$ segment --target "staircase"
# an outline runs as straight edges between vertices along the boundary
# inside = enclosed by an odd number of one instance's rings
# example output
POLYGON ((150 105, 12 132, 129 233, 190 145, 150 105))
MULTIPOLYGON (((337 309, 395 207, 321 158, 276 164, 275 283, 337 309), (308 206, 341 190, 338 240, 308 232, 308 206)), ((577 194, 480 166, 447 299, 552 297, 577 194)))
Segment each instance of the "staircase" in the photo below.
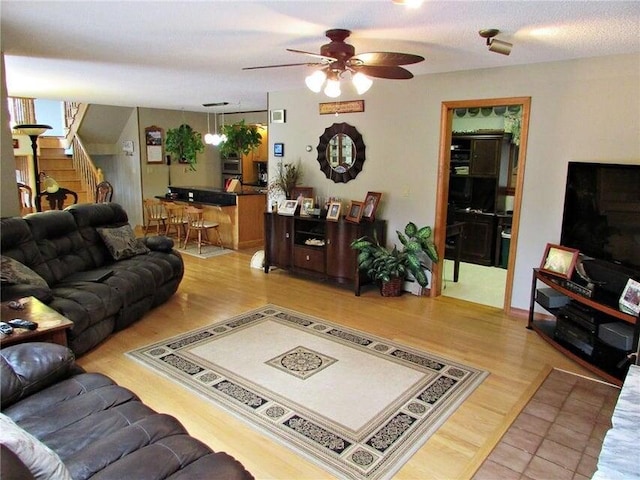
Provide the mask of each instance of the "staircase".
MULTIPOLYGON (((73 191, 78 194, 78 203, 85 203, 93 201, 83 184, 79 174, 73 166, 73 158, 69 155, 65 154, 64 143, 64 139, 57 137, 49 137, 43 136, 38 139, 39 151, 38 158, 39 170, 49 176, 56 180, 59 186, 73 191)), ((69 197, 65 203, 65 207, 71 204, 73 199, 69 197)), ((48 203, 43 200, 42 205, 43 209, 48 209, 48 203)))

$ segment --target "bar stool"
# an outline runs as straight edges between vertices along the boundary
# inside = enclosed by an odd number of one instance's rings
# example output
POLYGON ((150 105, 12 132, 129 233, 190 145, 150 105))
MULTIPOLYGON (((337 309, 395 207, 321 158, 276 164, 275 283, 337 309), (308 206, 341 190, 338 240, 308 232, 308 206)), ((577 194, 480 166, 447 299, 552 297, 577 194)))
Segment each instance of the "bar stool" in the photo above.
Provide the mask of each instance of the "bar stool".
POLYGON ((156 234, 160 235, 160 227, 162 227, 162 233, 166 233, 166 215, 162 203, 159 199, 149 198, 144 200, 144 206, 146 215, 144 229, 144 236, 146 236, 150 227, 154 225, 156 226, 156 234))
POLYGON ((185 213, 185 208, 183 205, 179 205, 173 202, 164 202, 164 206, 166 217, 166 235, 169 236, 174 228, 178 242, 180 246, 182 236, 186 236, 186 231, 188 223, 185 213))
POLYGON ((212 245, 209 239, 208 230, 214 229, 218 238, 219 246, 223 249, 222 239, 218 228, 220 223, 207 221, 204 218, 204 209, 192 206, 185 207, 185 213, 187 217, 187 229, 183 249, 186 249, 191 232, 197 232, 198 236, 197 245, 198 243, 198 254, 201 254, 201 246, 204 244, 212 245))

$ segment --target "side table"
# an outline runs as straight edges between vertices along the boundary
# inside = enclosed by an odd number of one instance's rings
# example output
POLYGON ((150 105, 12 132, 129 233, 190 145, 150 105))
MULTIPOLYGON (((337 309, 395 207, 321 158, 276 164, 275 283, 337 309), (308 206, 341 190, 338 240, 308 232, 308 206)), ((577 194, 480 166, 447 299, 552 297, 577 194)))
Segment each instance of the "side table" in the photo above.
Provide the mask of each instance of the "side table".
POLYGON ((9 307, 9 302, 1 302, 0 316, 2 321, 6 322, 18 318, 35 322, 39 325, 36 330, 30 330, 15 328, 12 334, 6 335, 0 333, 0 346, 4 347, 13 344, 36 341, 54 343, 67 346, 67 330, 73 326, 72 322, 34 297, 25 297, 17 301, 24 307, 21 309, 14 309, 9 307))

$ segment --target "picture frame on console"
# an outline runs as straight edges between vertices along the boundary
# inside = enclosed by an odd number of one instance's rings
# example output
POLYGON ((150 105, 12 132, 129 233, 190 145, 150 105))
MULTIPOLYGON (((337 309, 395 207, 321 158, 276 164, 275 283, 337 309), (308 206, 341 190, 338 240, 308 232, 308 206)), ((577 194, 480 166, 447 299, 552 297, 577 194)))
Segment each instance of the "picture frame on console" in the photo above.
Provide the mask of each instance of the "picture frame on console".
POLYGON ((630 278, 625 287, 619 300, 619 306, 622 311, 629 314, 636 315, 640 314, 640 282, 630 278))
POLYGON ((288 216, 292 216, 294 215, 298 205, 298 201, 296 200, 286 200, 283 204, 283 205, 278 208, 278 214, 288 216))
POLYGON ((340 217, 341 205, 341 203, 337 202, 331 202, 327 211, 327 214, 326 219, 332 221, 339 221, 340 217))
POLYGON ((303 198, 301 206, 300 216, 311 216, 313 212, 314 206, 314 199, 312 198, 303 198))
POLYGON ((375 214, 377 210, 382 194, 378 192, 368 192, 365 199, 364 204, 362 219, 371 222, 375 220, 375 214))
POLYGON ((345 220, 351 222, 356 223, 360 223, 362 216, 364 208, 364 203, 359 201, 351 201, 348 212, 345 217, 345 220))
POLYGON ((557 276, 568 280, 572 276, 579 254, 579 250, 559 245, 548 243, 546 246, 545 251, 540 268, 540 271, 548 274, 557 276))

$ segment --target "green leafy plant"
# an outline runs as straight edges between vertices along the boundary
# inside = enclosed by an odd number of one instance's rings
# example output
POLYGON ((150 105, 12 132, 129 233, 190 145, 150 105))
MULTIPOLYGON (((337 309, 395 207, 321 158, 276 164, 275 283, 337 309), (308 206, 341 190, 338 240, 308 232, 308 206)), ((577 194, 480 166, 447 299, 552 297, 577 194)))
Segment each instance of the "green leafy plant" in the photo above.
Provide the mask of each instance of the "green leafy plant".
POLYGON ((167 152, 175 156, 178 161, 185 161, 189 164, 189 168, 194 172, 197 161, 197 154, 204 152, 205 147, 200 133, 194 130, 187 124, 183 124, 178 127, 167 131, 165 148, 167 152))
POLYGON ((419 257, 424 254, 434 262, 438 261, 439 257, 432 238, 432 227, 426 226, 418 229, 414 222, 409 222, 404 229, 404 233, 396 231, 399 240, 402 245, 400 250, 395 244, 391 250, 379 244, 375 233, 373 239, 365 236, 354 240, 351 244, 351 248, 359 251, 357 261, 359 269, 365 271, 371 279, 383 282, 388 282, 395 277, 405 278, 409 271, 422 287, 428 286, 428 280, 424 270, 425 266, 419 257))
POLYGON ((244 120, 233 124, 223 125, 221 129, 222 134, 226 136, 226 140, 220 144, 220 154, 224 157, 228 157, 235 153, 239 156, 246 155, 261 144, 262 138, 256 125, 247 125, 244 120))
POLYGON ((274 180, 269 184, 269 192, 280 191, 285 194, 286 198, 291 198, 292 189, 298 184, 302 177, 302 172, 299 163, 294 164, 288 163, 284 164, 279 162, 277 171, 274 180))

